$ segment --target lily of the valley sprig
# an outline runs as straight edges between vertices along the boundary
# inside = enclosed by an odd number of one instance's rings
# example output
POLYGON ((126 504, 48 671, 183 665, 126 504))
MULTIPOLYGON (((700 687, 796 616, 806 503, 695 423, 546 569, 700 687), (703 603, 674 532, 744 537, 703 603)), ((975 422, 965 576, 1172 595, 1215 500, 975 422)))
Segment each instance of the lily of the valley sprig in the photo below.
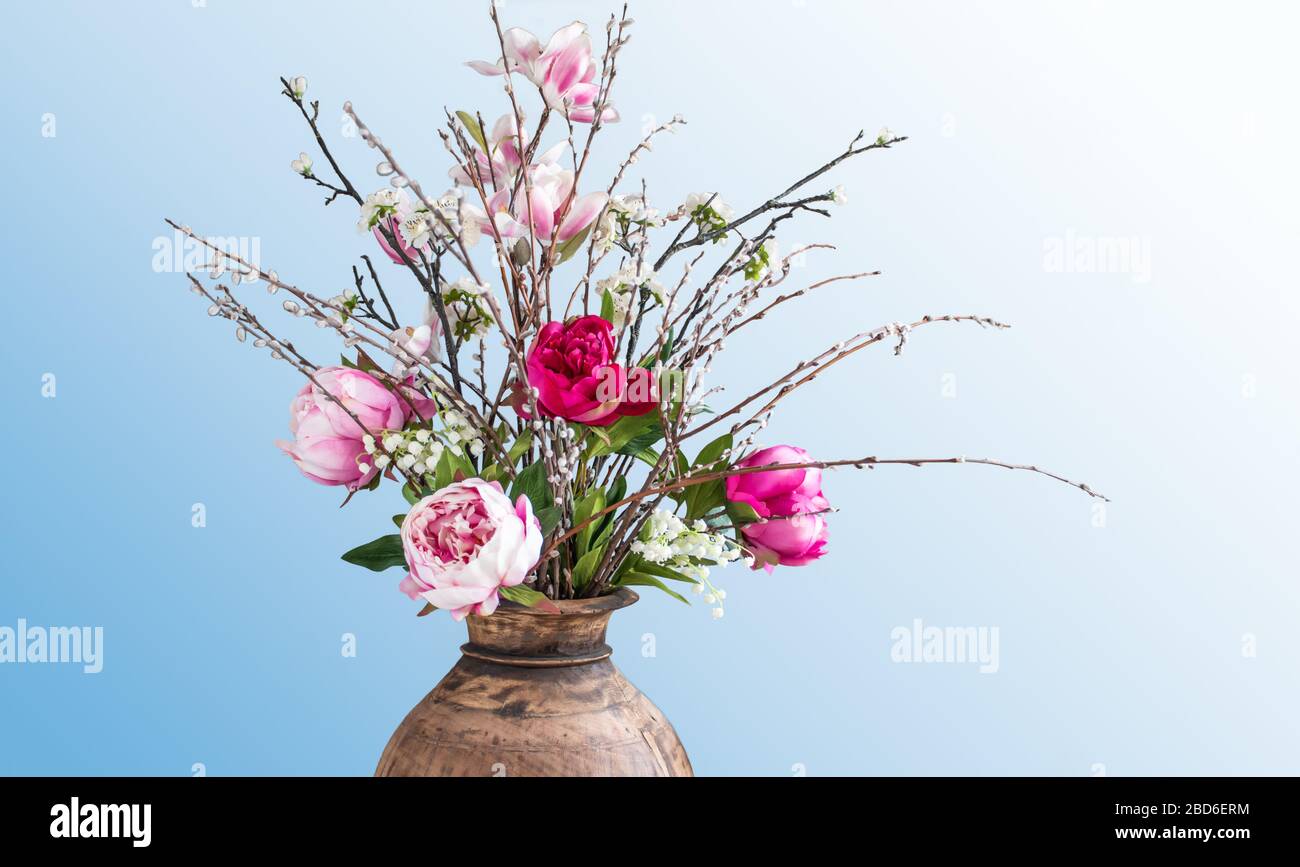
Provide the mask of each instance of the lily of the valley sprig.
POLYGON ((491 615, 503 599, 549 611, 553 600, 594 597, 625 586, 653 586, 687 602, 692 590, 721 618, 725 596, 714 571, 738 561, 757 569, 796 568, 827 556, 834 508, 823 486, 823 469, 901 464, 977 463, 1041 473, 1099 497, 1090 487, 1028 465, 961 457, 820 459, 795 446, 760 441, 781 400, 866 347, 889 342, 899 354, 914 331, 939 322, 1007 328, 989 317, 961 314, 929 315, 861 330, 810 358, 789 362, 770 384, 733 402, 710 379, 712 364, 734 335, 779 316, 782 306, 830 284, 878 275, 866 270, 786 290, 793 258, 832 248, 818 243, 783 252, 776 237, 783 224, 802 216, 826 218, 848 195, 826 176, 843 161, 906 141, 885 129, 872 138, 861 133, 826 162, 747 208, 732 204, 755 197, 702 190, 679 202, 656 202, 647 178, 624 190, 631 168, 652 151, 654 138, 683 128, 680 116, 655 128, 633 147, 607 184, 589 177, 588 162, 606 127, 620 119, 611 94, 633 22, 624 13, 607 20, 598 51, 584 23, 566 24, 545 41, 521 29, 503 29, 492 8, 493 39, 469 69, 502 81, 500 108, 448 111, 438 133, 448 162, 446 188, 427 191, 349 101, 344 111, 375 158, 379 189, 366 192, 351 180, 318 126, 319 102, 309 101, 307 77, 281 78, 282 93, 306 123, 313 142, 289 166, 336 210, 351 201, 359 234, 357 259, 344 294, 313 292, 212 244, 186 226, 167 222, 210 250, 212 260, 189 278, 211 315, 233 321, 237 338, 296 368, 307 379, 290 406, 289 439, 277 443, 304 475, 318 484, 405 498, 392 531, 347 552, 343 559, 376 571, 403 569, 400 591, 456 618, 491 615), (317 363, 265 325, 237 292, 261 282, 287 312, 335 333, 340 341, 340 363, 317 363), (422 300, 423 316, 402 322, 393 301, 414 293, 422 300))

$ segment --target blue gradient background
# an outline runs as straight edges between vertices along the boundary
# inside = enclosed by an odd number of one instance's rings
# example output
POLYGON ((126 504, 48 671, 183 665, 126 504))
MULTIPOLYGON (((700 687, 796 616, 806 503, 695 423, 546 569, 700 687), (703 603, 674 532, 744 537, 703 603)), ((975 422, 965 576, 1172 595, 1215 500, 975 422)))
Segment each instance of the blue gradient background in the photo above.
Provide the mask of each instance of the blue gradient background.
MULTIPOLYGON (((1294 528, 1297 467, 1296 139, 1294 13, 1277 4, 1111 3, 747 3, 639 3, 615 98, 626 120, 606 134, 591 177, 606 177, 649 121, 684 113, 690 125, 641 161, 653 201, 668 208, 690 191, 713 188, 739 207, 762 199, 842 149, 856 129, 888 126, 912 140, 837 169, 851 201, 829 222, 810 215, 782 234, 783 244, 832 241, 839 252, 813 256, 791 281, 880 267, 882 278, 826 287, 734 341, 715 372, 737 396, 841 336, 919 314, 983 313, 1015 324, 1007 333, 940 324, 916 332, 901 359, 878 347, 788 400, 766 442, 798 442, 818 455, 985 456, 1032 462, 1089 482, 1115 499, 1099 528, 1087 496, 1039 477, 974 466, 837 471, 825 483, 834 504, 831 557, 803 570, 725 574, 727 619, 649 593, 611 626, 618 665, 672 718, 700 774, 1187 774, 1299 774, 1294 528), (920 617, 928 624, 998 626, 1001 671, 890 662, 890 630, 920 617), (1123 274, 1048 274, 1043 241, 1069 232, 1150 239, 1151 282, 1123 274), (944 375, 956 375, 957 398, 942 396, 944 375)), ((103 625, 106 668, 93 677, 70 665, 0 665, 0 774, 186 774, 199 762, 212 774, 369 774, 395 724, 453 662, 465 628, 444 617, 417 618, 395 582, 341 563, 339 552, 382 532, 402 503, 394 486, 339 510, 337 492, 306 483, 270 443, 283 435, 298 375, 235 341, 174 274, 154 273, 152 244, 170 215, 209 235, 259 236, 263 264, 320 293, 342 290, 358 253, 372 251, 346 202, 329 207, 287 167, 310 138, 275 78, 305 73, 336 152, 359 184, 377 187, 374 152, 338 133, 345 98, 435 192, 448 164, 435 132, 444 105, 499 114, 498 85, 458 64, 495 55, 484 8, 475 3, 172 2, 19 4, 6 11, 2 60, 4 306, 0 624, 103 625), (190 527, 191 504, 206 504, 208 527, 190 527), (43 373, 57 375, 58 398, 40 397, 43 373), (342 634, 356 635, 357 658, 340 655, 342 634), (43 114, 57 116, 57 138, 41 137, 43 114)), ((509 1, 504 20, 544 34, 576 17, 602 27, 606 3, 509 1)), ((322 334, 297 331, 317 359, 332 357, 322 334)))

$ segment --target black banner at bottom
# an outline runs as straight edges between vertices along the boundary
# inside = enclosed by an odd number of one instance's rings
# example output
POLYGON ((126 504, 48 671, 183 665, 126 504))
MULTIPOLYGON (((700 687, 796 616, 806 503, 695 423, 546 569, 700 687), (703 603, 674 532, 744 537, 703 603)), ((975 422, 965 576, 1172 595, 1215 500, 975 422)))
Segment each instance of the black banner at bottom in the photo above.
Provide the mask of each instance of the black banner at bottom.
POLYGON ((852 835, 863 842, 920 841, 928 848, 996 844, 999 848, 1099 846, 1183 855, 1193 848, 1226 855, 1261 841, 1275 845, 1288 841, 1286 827, 1299 787, 1295 778, 706 778, 687 780, 256 778, 0 778, 0 839, 40 850, 204 852, 331 851, 350 844, 424 848, 437 841, 476 840, 493 852, 534 851, 549 837, 580 831, 585 846, 603 841, 632 843, 640 854, 683 844, 672 828, 694 825, 692 838, 717 836, 720 843, 781 838, 812 848, 852 835))

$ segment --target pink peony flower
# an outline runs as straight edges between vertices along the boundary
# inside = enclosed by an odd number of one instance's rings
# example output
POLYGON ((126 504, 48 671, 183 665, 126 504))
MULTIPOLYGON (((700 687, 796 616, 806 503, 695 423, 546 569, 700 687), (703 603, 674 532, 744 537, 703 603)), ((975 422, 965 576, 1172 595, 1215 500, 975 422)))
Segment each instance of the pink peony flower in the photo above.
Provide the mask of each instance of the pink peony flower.
MULTIPOLYGON (((821 470, 815 467, 749 473, 727 477, 725 485, 728 500, 749 505, 765 521, 744 525, 742 532, 755 558, 754 568, 761 566, 771 573, 774 565, 803 566, 823 556, 828 536, 827 526, 822 514, 831 507, 821 491, 821 470)), ((812 459, 804 449, 790 446, 774 446, 753 453, 738 463, 737 467, 758 467, 777 464, 805 463, 812 459)))
POLYGON ((472 478, 451 484, 417 502, 404 519, 400 533, 409 573, 398 587, 412 599, 422 598, 441 609, 448 610, 454 619, 461 620, 468 614, 489 615, 499 606, 499 588, 520 585, 539 560, 543 540, 540 526, 525 495, 512 505, 498 483, 472 478))
POLYGON ((626 415, 642 415, 658 406, 655 400, 632 402, 627 400, 627 376, 623 368, 614 362, 616 348, 612 325, 600 316, 590 315, 576 318, 567 323, 549 322, 540 331, 529 353, 527 364, 528 385, 537 390, 537 403, 542 413, 593 426, 605 426, 626 415))
MULTIPOLYGON (((548 106, 559 111, 567 111, 568 117, 575 122, 590 123, 595 119, 595 105, 599 87, 595 82, 598 64, 593 61, 591 40, 585 24, 576 21, 554 32, 544 48, 531 32, 518 28, 511 28, 503 33, 505 56, 495 64, 483 61, 469 61, 466 65, 483 75, 502 75, 508 71, 521 73, 539 88, 548 106)), ((619 119, 618 111, 606 105, 601 117, 601 122, 613 122, 619 119)))
POLYGON ((277 441, 276 445, 291 457, 305 476, 323 485, 343 485, 352 491, 370 483, 378 471, 368 459, 363 440, 367 431, 377 436, 382 430, 399 430, 405 427, 413 407, 424 418, 429 418, 436 409, 433 401, 411 390, 404 400, 368 373, 344 367, 320 368, 315 375, 318 385, 308 382, 291 403, 290 429, 295 441, 277 441), (326 393, 335 397, 343 406, 330 399, 326 393))
POLYGON ((534 234, 539 241, 549 242, 554 231, 557 242, 564 242, 577 235, 594 222, 603 210, 608 198, 605 192, 596 192, 574 199, 574 173, 554 163, 541 163, 530 168, 531 199, 520 191, 511 204, 512 189, 508 186, 497 191, 489 201, 489 215, 501 236, 510 238, 527 236, 530 218, 534 234))

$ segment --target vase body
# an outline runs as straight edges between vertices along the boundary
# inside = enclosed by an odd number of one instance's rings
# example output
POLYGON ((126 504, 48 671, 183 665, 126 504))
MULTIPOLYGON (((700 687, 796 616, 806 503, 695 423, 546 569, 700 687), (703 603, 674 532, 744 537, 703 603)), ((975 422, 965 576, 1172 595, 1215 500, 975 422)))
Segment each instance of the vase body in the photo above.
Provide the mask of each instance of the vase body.
POLYGON ((556 601, 561 613, 547 614, 505 602, 490 617, 467 616, 469 642, 461 647, 463 656, 441 681, 402 721, 384 750, 376 770, 376 776, 691 776, 693 768, 669 720, 610 662, 611 650, 604 640, 611 613, 638 600, 634 591, 622 589, 597 599, 556 601))

